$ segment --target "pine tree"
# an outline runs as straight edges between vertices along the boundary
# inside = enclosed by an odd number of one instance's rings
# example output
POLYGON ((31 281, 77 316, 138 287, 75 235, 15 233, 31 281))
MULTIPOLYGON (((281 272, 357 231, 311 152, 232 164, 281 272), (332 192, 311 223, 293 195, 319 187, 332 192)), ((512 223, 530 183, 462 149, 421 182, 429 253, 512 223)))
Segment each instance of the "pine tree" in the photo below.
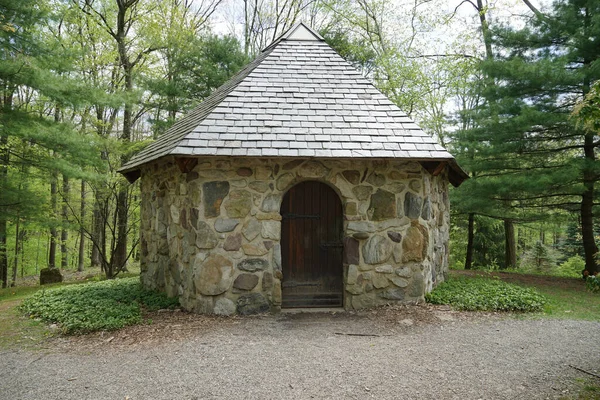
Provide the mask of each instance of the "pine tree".
POLYGON ((586 261, 586 269, 591 272, 599 271, 593 256, 598 252, 593 233, 594 186, 599 170, 596 160, 597 138, 594 133, 579 126, 570 116, 576 102, 589 92, 590 84, 600 77, 600 2, 589 0, 564 0, 555 3, 549 16, 532 18, 523 29, 518 30, 508 27, 492 30, 492 38, 497 50, 494 59, 488 59, 481 64, 482 72, 490 78, 484 93, 486 102, 476 110, 477 127, 459 134, 460 142, 474 157, 466 162, 471 170, 476 172, 475 178, 466 183, 464 190, 473 198, 473 206, 478 213, 502 215, 502 217, 535 219, 552 217, 552 213, 562 210, 579 214, 582 222, 582 238, 586 261))

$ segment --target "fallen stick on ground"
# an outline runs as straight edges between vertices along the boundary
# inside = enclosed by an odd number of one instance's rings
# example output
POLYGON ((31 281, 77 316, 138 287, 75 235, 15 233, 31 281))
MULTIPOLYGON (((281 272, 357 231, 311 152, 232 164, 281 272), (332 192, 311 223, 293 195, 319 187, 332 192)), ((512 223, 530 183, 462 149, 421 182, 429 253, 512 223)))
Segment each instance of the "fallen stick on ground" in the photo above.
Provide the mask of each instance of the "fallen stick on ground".
POLYGON ((569 368, 570 367, 574 369, 587 374, 593 376, 597 378, 600 378, 600 375, 587 371, 583 369, 569 364, 569 368))

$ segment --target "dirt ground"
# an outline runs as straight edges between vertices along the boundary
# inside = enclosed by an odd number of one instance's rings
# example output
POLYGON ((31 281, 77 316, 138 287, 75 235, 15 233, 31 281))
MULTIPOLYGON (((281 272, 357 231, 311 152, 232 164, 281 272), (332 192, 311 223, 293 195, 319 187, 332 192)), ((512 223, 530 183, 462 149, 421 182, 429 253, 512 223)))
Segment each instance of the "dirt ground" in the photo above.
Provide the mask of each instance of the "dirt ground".
POLYGON ((384 308, 367 312, 286 313, 251 317, 218 318, 170 311, 147 314, 152 323, 120 330, 75 337, 57 337, 47 340, 39 350, 13 349, 0 353, 0 398, 15 399, 364 399, 551 399, 572 398, 582 379, 595 379, 585 372, 600 374, 600 322, 525 319, 493 314, 455 312, 446 307, 424 305, 384 308))

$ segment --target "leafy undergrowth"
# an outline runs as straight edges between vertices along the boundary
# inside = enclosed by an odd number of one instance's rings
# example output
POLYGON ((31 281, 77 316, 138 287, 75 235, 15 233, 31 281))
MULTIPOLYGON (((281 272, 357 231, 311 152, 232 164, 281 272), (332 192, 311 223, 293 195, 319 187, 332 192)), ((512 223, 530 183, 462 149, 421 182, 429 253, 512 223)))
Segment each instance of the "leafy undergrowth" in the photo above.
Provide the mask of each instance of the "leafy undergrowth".
POLYGON ((33 317, 49 323, 56 323, 66 334, 79 334, 102 330, 114 330, 129 325, 142 323, 142 307, 152 310, 178 307, 178 299, 167 298, 164 294, 144 290, 139 283, 139 278, 125 278, 40 290, 30 297, 24 300, 20 307, 21 311, 33 317))
POLYGON ((450 271, 450 277, 463 276, 461 277, 482 276, 488 279, 498 279, 524 287, 533 288, 543 295, 547 300, 544 309, 544 317, 549 318, 600 321, 600 293, 587 290, 585 282, 580 278, 569 278, 497 271, 493 272, 471 271, 450 271))
POLYGON ((446 304, 460 310, 475 311, 503 311, 536 312, 543 310, 546 299, 534 289, 522 287, 491 278, 475 277, 452 277, 441 284, 430 293, 426 295, 426 300, 433 304, 446 304))

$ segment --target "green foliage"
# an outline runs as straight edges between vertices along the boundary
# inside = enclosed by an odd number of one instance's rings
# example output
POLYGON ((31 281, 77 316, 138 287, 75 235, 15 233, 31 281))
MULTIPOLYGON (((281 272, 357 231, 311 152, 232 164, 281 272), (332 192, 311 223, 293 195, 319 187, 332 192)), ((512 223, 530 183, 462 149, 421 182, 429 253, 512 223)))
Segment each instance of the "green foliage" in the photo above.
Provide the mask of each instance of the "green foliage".
POLYGON ((142 322, 141 305, 150 310, 155 310, 163 308, 174 308, 179 304, 177 299, 168 298, 163 294, 147 291, 142 288, 137 277, 67 286, 45 290, 41 290, 24 301, 21 306, 21 310, 32 317, 41 319, 46 322, 59 324, 64 332, 70 334, 83 333, 101 330, 112 330, 142 322))
POLYGON ((551 273, 556 266, 558 257, 557 252, 551 248, 538 241, 534 246, 523 255, 521 262, 521 268, 526 271, 530 271, 540 273, 551 273))
POLYGON ((542 311, 543 307, 546 302, 545 298, 534 289, 526 288, 492 279, 477 277, 463 277, 457 278, 453 277, 440 285, 430 293, 426 295, 426 300, 433 304, 448 304, 459 310, 478 311, 506 311, 535 312, 542 311))
POLYGON ((590 275, 586 277, 586 286, 589 291, 596 293, 600 293, 600 275, 596 274, 598 275, 590 275))
POLYGON ((563 263, 559 265, 554 275, 568 277, 579 278, 582 276, 582 272, 585 268, 585 261, 580 255, 576 255, 569 258, 563 263))

